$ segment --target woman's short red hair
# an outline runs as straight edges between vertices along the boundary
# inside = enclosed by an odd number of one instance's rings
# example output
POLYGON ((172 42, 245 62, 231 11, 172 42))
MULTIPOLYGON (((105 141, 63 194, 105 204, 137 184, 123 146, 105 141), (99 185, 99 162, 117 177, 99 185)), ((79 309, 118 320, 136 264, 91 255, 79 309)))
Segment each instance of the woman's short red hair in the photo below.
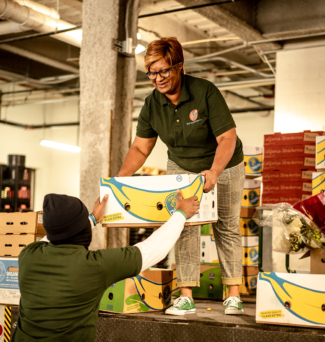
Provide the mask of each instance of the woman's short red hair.
MULTIPOLYGON (((145 67, 147 71, 149 71, 150 65, 155 62, 162 58, 164 58, 166 62, 170 64, 170 66, 174 65, 180 62, 184 63, 183 49, 181 45, 175 37, 169 37, 167 38, 162 38, 158 40, 152 41, 147 47, 144 59, 145 63, 145 67)), ((184 68, 183 66, 182 72, 184 72, 184 68)))

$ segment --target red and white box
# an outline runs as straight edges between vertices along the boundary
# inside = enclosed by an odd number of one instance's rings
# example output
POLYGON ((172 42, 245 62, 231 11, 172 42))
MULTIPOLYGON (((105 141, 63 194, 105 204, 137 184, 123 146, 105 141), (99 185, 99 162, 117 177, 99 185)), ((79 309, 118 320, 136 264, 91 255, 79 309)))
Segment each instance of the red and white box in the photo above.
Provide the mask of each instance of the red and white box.
POLYGON ((267 205, 280 203, 285 202, 290 204, 293 205, 297 203, 310 197, 312 195, 306 194, 302 194, 300 195, 295 192, 288 192, 287 194, 269 195, 268 194, 262 195, 262 204, 260 205, 267 205))
POLYGON ((315 156, 316 146, 314 145, 295 145, 289 146, 283 145, 285 146, 269 146, 265 147, 264 152, 264 158, 269 158, 298 157, 302 156, 307 157, 313 157, 315 156))
POLYGON ((304 132, 290 133, 283 134, 279 133, 276 133, 268 135, 264 135, 264 149, 266 146, 283 145, 310 145, 315 144, 316 137, 319 136, 325 135, 325 131, 313 131, 315 132, 307 131, 302 131, 304 132))
POLYGON ((312 193, 312 182, 281 182, 277 183, 267 183, 263 184, 263 194, 277 195, 280 194, 296 193, 300 195, 304 194, 311 195, 312 193))
POLYGON ((264 171, 274 171, 279 170, 279 171, 295 169, 306 170, 315 170, 315 158, 305 157, 291 157, 287 158, 265 158, 264 161, 264 171))
POLYGON ((289 169, 291 170, 275 171, 265 171, 263 174, 263 183, 278 182, 285 182, 290 181, 295 182, 312 181, 312 177, 313 171, 311 170, 304 170, 296 169, 298 170, 293 169, 293 170, 289 169))

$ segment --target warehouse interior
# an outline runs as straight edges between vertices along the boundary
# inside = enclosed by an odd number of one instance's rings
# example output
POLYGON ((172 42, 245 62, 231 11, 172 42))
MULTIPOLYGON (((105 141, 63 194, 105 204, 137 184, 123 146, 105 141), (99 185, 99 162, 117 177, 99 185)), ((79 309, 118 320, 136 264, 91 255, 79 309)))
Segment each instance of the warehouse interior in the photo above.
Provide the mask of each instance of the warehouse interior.
MULTIPOLYGON (((323 0, 303 1, 244 0, 234 1, 182 0, 178 1, 162 0, 107 1, 49 0, 0 0, 0 80, 1 94, 0 131, 0 164, 6 164, 8 155, 26 155, 26 166, 36 170, 34 211, 41 210, 44 194, 54 192, 80 197, 90 209, 98 194, 98 178, 116 175, 134 137, 138 116, 145 99, 153 89, 145 74, 144 61, 144 50, 148 43, 161 37, 175 36, 182 44, 185 56, 185 72, 191 75, 207 79, 215 84, 222 93, 235 119, 238 135, 246 146, 263 146, 263 136, 275 132, 289 133, 306 130, 317 131, 325 130, 324 114, 325 106, 325 28, 324 23, 325 9, 323 0), (79 154, 40 146, 40 140, 48 140, 82 147, 79 154)), ((146 166, 165 170, 167 161, 166 147, 160 140, 146 162, 146 166)), ((104 247, 106 236, 101 230, 96 240, 95 247, 104 247)))

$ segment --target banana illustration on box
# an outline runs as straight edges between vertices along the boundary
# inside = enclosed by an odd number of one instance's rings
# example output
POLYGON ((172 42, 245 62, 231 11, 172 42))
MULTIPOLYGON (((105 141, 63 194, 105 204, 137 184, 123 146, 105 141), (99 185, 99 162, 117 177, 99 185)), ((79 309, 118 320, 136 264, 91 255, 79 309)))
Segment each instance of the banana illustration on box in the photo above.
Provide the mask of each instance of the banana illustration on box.
POLYGON ((176 276, 172 281, 165 283, 156 283, 145 278, 140 275, 132 278, 134 282, 137 291, 140 298, 142 298, 142 302, 152 310, 161 310, 171 305, 171 296, 173 291, 178 289, 176 285, 177 280, 176 276))
POLYGON ((321 192, 321 191, 325 191, 325 172, 313 172, 312 177, 312 195, 315 195, 321 192))
MULTIPOLYGON (((116 178, 100 178, 100 185, 106 187, 110 188, 121 208, 121 211, 125 210, 125 205, 128 204, 128 213, 139 219, 149 222, 166 222, 176 209, 177 189, 174 189, 166 191, 151 191, 133 187, 118 181, 116 178), (157 210, 157 203, 160 203, 161 207, 157 210)), ((197 196, 199 201, 201 202, 203 191, 203 176, 197 176, 192 183, 187 186, 178 188, 181 190, 183 198, 188 198, 192 196, 197 196)), ((109 217, 104 216, 102 223, 108 223, 114 221, 109 217)))
POLYGON ((276 296, 282 305, 294 315, 299 318, 310 323, 320 325, 325 325, 325 313, 321 310, 325 303, 325 292, 315 290, 303 287, 278 277, 275 273, 268 273, 264 272, 259 274, 259 280, 267 281, 271 286, 276 296))

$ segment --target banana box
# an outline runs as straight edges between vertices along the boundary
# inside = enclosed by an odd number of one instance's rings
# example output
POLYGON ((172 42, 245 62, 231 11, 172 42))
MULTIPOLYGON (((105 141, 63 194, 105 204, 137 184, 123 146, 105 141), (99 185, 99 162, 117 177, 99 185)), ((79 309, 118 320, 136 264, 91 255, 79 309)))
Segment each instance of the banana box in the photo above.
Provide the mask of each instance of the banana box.
POLYGON ((261 176, 263 171, 263 147, 250 147, 244 146, 243 148, 244 158, 245 170, 245 174, 251 176, 261 176))
POLYGON ((270 273, 264 272, 259 274, 257 285, 256 310, 256 322, 260 323, 286 325, 294 325, 319 328, 325 328, 325 293, 324 289, 325 275, 304 274, 294 273, 270 273))
MULTIPOLYGON (((200 287, 192 287, 192 294, 194 298, 209 299, 214 299, 225 300, 228 296, 228 285, 223 285, 221 281, 222 277, 219 263, 201 263, 200 268, 200 287)), ((180 295, 180 291, 173 294, 176 296, 180 295)))
POLYGON ((11 338, 17 324, 19 308, 19 306, 14 306, 0 305, 0 342, 9 342, 11 338))
POLYGON ((210 235, 206 236, 201 234, 200 239, 200 260, 201 262, 212 263, 219 263, 218 256, 216 248, 215 239, 214 235, 210 235))
POLYGON ((260 201, 260 192, 261 182, 260 180, 246 179, 245 178, 244 188, 242 198, 241 206, 247 208, 252 207, 256 207, 259 205, 260 201))
POLYGON ((321 191, 325 192, 325 172, 313 172, 312 175, 312 194, 313 196, 321 192, 321 191))
POLYGON ((316 137, 316 169, 325 169, 325 136, 318 136, 320 137, 316 137))
POLYGON ((259 237, 257 236, 243 236, 242 239, 243 260, 243 266, 256 266, 258 265, 258 261, 259 241, 259 237))
POLYGON ((13 258, 1 257, 0 260, 0 304, 19 305, 20 298, 20 294, 18 278, 18 258, 13 258))
POLYGON ((255 236, 259 234, 259 228, 257 224, 255 222, 252 217, 240 217, 239 225, 240 231, 242 236, 255 236))
POLYGON ((105 292, 100 302, 99 310, 104 311, 126 313, 135 313, 142 312, 157 311, 165 309, 171 305, 172 292, 179 290, 176 286, 177 279, 175 270, 149 270, 141 272, 137 277, 128 278, 111 285, 105 292))
POLYGON ((180 189, 184 198, 188 198, 195 195, 200 202, 200 209, 198 214, 194 215, 186 221, 188 225, 192 225, 203 224, 217 221, 217 191, 216 187, 208 193, 203 193, 204 177, 199 175, 180 174, 182 175, 153 176, 147 177, 127 177, 105 178, 100 178, 100 195, 101 200, 105 194, 109 194, 109 200, 105 207, 102 222, 104 226, 119 227, 158 227, 169 219, 176 209, 177 189, 180 189))
POLYGON ((257 266, 243 266, 242 276, 243 278, 243 283, 239 286, 239 290, 240 294, 248 295, 257 293, 256 292, 257 285, 257 281, 259 270, 257 266))
POLYGON ((213 235, 213 229, 211 224, 204 224, 206 225, 202 225, 201 228, 201 235, 213 235))

